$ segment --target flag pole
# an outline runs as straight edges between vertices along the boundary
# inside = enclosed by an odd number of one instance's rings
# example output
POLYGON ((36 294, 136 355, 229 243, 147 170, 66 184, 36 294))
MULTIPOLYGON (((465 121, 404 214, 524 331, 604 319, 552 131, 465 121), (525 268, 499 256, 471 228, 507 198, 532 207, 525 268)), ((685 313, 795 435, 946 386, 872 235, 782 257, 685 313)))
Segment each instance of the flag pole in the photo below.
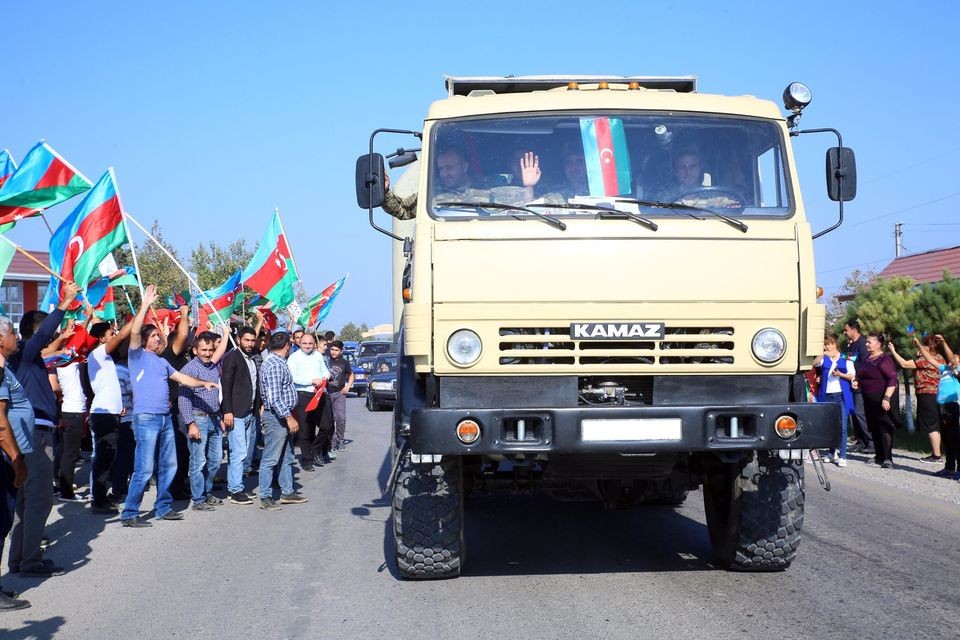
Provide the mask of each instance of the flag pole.
POLYGON ((0 234, 0 236, 7 242, 17 251, 39 266, 45 271, 62 282, 66 283, 69 281, 64 278, 31 254, 8 238, 5 234, 0 234))
MULTIPOLYGON (((138 228, 177 266, 199 293, 203 299, 205 304, 221 321, 221 325, 225 325, 221 316, 205 293, 194 279, 189 273, 176 259, 163 244, 157 240, 131 215, 125 211, 123 213, 124 219, 128 219, 138 228)), ((237 345, 227 325, 224 332, 236 349, 237 345)), ((138 276, 140 274, 138 269, 138 276)))

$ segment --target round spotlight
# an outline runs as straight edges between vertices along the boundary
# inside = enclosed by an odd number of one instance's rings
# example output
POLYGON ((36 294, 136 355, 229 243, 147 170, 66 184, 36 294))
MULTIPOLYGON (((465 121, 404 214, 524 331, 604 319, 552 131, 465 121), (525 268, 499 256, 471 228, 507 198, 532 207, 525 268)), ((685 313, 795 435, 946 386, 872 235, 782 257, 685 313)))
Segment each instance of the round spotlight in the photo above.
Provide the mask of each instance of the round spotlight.
POLYGON ((784 336, 779 330, 772 328, 764 328, 757 332, 754 337, 752 343, 752 350, 755 357, 762 362, 768 364, 774 363, 781 359, 786 351, 786 341, 784 336))
POLYGON ((812 101, 812 93, 808 87, 804 84, 799 82, 793 82, 786 87, 783 94, 783 102, 786 109, 796 113, 801 111, 812 101))
POLYGON ((462 329, 453 333, 447 341, 447 353, 451 361, 458 366, 468 366, 473 364, 479 359, 482 349, 481 341, 479 337, 475 332, 468 329, 462 329))

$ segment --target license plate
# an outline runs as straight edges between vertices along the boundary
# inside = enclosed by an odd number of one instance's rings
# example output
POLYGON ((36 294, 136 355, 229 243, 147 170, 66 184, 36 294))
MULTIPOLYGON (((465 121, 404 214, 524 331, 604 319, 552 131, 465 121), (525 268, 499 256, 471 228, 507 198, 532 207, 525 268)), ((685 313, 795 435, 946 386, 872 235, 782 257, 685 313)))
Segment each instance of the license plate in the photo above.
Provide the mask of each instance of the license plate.
POLYGON ((652 418, 650 419, 589 419, 581 421, 581 436, 583 441, 606 441, 627 442, 650 441, 678 441, 682 439, 682 418, 652 418))

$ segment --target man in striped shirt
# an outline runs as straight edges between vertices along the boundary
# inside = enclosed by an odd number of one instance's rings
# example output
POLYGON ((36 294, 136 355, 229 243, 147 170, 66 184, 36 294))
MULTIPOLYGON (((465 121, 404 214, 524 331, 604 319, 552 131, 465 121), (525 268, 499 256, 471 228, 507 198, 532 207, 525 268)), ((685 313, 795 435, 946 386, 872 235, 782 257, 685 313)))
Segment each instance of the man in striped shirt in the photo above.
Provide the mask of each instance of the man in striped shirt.
MULTIPOLYGON (((222 500, 212 494, 213 482, 221 464, 223 449, 223 425, 220 412, 219 387, 209 388, 181 385, 179 389, 178 404, 181 425, 186 425, 189 455, 189 479, 193 511, 212 511, 215 505, 222 504, 222 500)), ((194 358, 181 369, 181 373, 203 381, 219 384, 220 378, 218 365, 226 350, 227 341, 209 330, 197 334, 193 347, 194 358)))
POLYGON ((269 352, 260 368, 259 380, 263 405, 262 423, 264 443, 259 473, 260 509, 276 510, 281 508, 273 498, 273 481, 274 469, 279 465, 278 481, 281 489, 280 504, 301 504, 308 500, 293 489, 293 468, 292 437, 298 432, 298 423, 292 412, 298 399, 292 376, 286 360, 290 350, 290 333, 278 332, 270 337, 268 345, 269 352))

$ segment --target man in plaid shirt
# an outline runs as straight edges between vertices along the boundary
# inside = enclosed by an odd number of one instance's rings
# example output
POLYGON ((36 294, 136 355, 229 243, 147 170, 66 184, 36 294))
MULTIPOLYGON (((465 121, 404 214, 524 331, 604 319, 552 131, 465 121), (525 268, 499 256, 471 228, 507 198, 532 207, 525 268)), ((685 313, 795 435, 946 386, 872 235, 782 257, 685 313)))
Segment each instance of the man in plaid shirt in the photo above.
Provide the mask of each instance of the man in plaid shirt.
MULTIPOLYGON (((192 501, 192 509, 198 511, 210 511, 217 505, 222 504, 222 500, 212 494, 213 482, 221 464, 223 449, 223 427, 220 412, 219 388, 193 388, 181 385, 179 390, 178 405, 180 424, 186 426, 188 440, 189 462, 189 479, 192 501)), ((210 331, 204 331, 196 335, 193 347, 194 358, 181 369, 181 373, 219 385, 220 380, 218 364, 226 350, 227 340, 210 331)))
POLYGON ((281 508, 273 498, 273 476, 275 467, 279 464, 278 480, 281 491, 280 504, 300 504, 308 501, 305 497, 294 491, 292 466, 294 458, 292 436, 298 432, 298 423, 292 413, 298 399, 292 376, 286 361, 291 346, 290 335, 285 332, 277 332, 270 337, 268 346, 269 352, 260 368, 259 379, 263 406, 262 423, 264 443, 259 473, 260 509, 276 510, 281 508))

